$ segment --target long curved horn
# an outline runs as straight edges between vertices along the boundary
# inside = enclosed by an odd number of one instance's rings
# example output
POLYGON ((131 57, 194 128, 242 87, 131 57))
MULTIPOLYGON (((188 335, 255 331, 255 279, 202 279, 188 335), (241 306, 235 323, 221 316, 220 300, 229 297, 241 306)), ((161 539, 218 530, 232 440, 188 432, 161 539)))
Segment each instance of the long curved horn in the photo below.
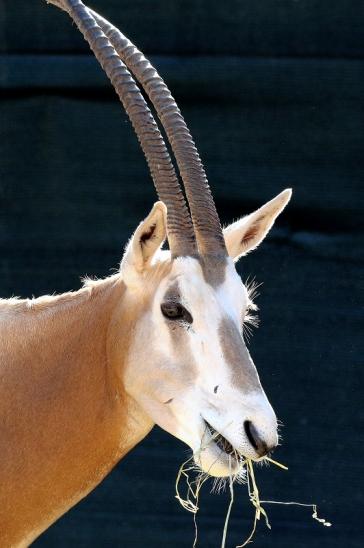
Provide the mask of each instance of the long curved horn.
POLYGON ((173 256, 188 255, 196 255, 197 251, 194 232, 189 212, 165 143, 153 116, 131 74, 117 54, 113 46, 98 25, 91 13, 80 0, 47 0, 47 1, 68 12, 84 36, 102 67, 111 81, 131 121, 146 158, 159 198, 167 205, 167 225, 169 245, 173 256))
POLYGON ((183 117, 169 89, 156 70, 139 50, 115 27, 96 12, 88 8, 91 14, 107 36, 124 63, 140 83, 154 106, 170 141, 185 188, 194 226, 197 241, 201 255, 227 255, 224 239, 219 219, 207 179, 205 171, 194 142, 183 117))

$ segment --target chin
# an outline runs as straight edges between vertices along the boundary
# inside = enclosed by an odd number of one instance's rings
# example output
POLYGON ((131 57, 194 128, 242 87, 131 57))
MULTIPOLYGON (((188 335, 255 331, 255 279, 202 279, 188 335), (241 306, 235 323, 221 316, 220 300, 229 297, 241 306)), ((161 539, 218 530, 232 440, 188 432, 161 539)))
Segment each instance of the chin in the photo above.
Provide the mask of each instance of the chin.
POLYGON ((243 458, 236 458, 236 454, 230 454, 225 452, 215 444, 214 445, 208 446, 195 453, 194 458, 196 465, 205 473, 213 477, 226 477, 233 476, 239 473, 243 466, 243 458))

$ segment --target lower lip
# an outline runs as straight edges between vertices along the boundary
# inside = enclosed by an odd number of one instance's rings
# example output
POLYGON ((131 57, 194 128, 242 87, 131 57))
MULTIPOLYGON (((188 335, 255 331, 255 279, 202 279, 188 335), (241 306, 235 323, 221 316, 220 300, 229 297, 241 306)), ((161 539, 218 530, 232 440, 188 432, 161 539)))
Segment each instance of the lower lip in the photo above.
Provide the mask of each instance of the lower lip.
MULTIPOLYGON (((237 458, 225 452, 214 443, 211 443, 206 449, 207 453, 204 458, 205 464, 203 468, 209 475, 217 477, 225 477, 231 475, 235 476, 241 469, 243 464, 244 463, 236 459, 237 458)), ((202 466, 202 461, 201 463, 198 458, 196 463, 202 466)))

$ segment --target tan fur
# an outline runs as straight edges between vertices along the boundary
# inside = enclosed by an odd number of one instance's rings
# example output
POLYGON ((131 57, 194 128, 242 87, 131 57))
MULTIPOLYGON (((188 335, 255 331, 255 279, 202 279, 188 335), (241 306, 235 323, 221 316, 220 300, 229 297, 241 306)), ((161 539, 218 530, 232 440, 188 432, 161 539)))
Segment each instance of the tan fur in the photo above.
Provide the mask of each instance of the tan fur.
POLYGON ((234 386, 238 389, 252 392, 261 389, 259 378, 255 367, 251 359, 248 351, 245 345, 242 341, 242 337, 233 321, 227 317, 223 317, 220 323, 219 330, 219 337, 220 343, 224 357, 231 370, 232 380, 234 386))
POLYGON ((136 315, 124 311, 125 286, 118 275, 97 283, 92 283, 77 292, 53 297, 45 297, 32 301, 0 300, 0 486, 0 547, 4 548, 27 545, 54 521, 93 489, 127 451, 148 433, 153 424, 124 392, 121 374, 127 347, 128 335, 136 315))

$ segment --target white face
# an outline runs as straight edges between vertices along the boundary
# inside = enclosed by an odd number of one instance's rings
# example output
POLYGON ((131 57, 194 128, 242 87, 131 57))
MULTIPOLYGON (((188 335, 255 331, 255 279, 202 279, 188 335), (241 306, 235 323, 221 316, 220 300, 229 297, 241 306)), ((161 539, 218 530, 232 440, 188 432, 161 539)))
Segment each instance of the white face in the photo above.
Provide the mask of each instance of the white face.
MULTIPOLYGON (((215 287, 206 281, 200 263, 194 258, 185 257, 175 259, 168 275, 162 278, 142 316, 138 318, 124 380, 126 389, 158 425, 190 446, 197 464, 207 473, 214 476, 225 476, 239 471, 241 465, 234 452, 258 460, 277 445, 277 421, 273 410, 261 386, 258 375, 242 337, 242 325, 250 304, 247 290, 238 275, 231 259, 227 261, 224 281, 215 287)), ((133 290, 137 295, 143 288, 133 290)))

